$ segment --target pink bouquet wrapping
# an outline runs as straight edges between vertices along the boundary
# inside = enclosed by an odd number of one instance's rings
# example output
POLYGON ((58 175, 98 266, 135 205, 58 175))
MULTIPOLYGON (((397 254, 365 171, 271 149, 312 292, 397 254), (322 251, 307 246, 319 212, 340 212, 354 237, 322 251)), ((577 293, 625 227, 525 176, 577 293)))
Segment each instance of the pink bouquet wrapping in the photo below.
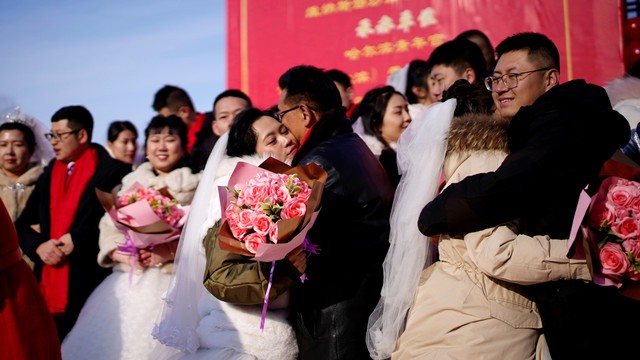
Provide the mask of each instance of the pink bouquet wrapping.
POLYGON ((259 167, 240 161, 234 170, 226 187, 219 187, 220 200, 223 222, 218 241, 223 250, 250 257, 263 262, 281 260, 291 251, 304 243, 306 234, 313 224, 318 213, 322 192, 327 173, 316 164, 303 165, 293 168, 273 158, 268 158, 259 167))
POLYGON ((130 252, 139 249, 149 248, 155 245, 178 239, 188 214, 189 207, 180 205, 168 192, 165 187, 161 189, 147 188, 136 182, 126 191, 118 197, 119 186, 109 193, 96 189, 97 197, 113 221, 117 229, 125 235, 126 242, 118 249, 126 252, 130 252))
POLYGON ((574 220, 570 238, 568 257, 579 259, 586 259, 593 278, 593 282, 602 286, 616 286, 623 295, 640 300, 640 167, 618 156, 603 165, 598 181, 589 185, 581 195, 574 220))
MULTIPOLYGON (((325 171, 314 163, 298 166, 293 168, 273 158, 268 158, 259 167, 243 162, 237 164, 226 187, 219 187, 220 200, 223 222, 218 238, 218 243, 221 249, 272 264, 263 306, 260 330, 264 330, 264 325, 275 264, 293 250, 300 247, 311 253, 317 253, 318 249, 308 241, 306 234, 313 224, 319 212, 321 195, 327 175, 325 171)), ((300 280, 305 281, 304 273, 300 280)))

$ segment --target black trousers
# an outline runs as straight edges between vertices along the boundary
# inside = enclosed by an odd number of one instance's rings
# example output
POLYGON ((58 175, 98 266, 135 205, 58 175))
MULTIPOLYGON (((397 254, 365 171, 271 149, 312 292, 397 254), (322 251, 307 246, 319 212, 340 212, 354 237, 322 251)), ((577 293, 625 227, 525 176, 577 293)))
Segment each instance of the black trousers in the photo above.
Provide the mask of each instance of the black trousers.
POLYGON ((546 283, 532 286, 533 295, 541 315, 544 334, 553 360, 574 359, 607 359, 638 358, 637 344, 640 337, 640 302, 621 295, 616 288, 599 286, 593 283, 574 280, 566 280, 546 283))

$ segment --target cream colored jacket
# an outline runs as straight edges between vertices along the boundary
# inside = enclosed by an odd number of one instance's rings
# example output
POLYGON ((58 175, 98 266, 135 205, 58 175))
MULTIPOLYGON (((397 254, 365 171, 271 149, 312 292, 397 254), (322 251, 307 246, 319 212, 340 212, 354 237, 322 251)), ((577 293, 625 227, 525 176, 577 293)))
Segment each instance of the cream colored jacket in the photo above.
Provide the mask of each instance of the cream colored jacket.
MULTIPOLYGON (((542 357, 541 320, 536 306, 523 284, 532 284, 562 279, 591 279, 585 262, 569 260, 566 256, 567 240, 550 240, 547 236, 533 236, 517 235, 516 223, 467 234, 463 237, 443 235, 438 243, 439 261, 423 271, 417 292, 407 318, 407 328, 400 338, 391 359, 534 359, 542 357)), ((450 130, 448 150, 443 168, 448 185, 476 173, 494 171, 506 157, 506 126, 497 124, 484 124, 477 118, 454 119, 450 130)))
POLYGON ((7 176, 4 172, 0 171, 0 197, 4 203, 10 215, 13 222, 15 222, 18 217, 22 212, 25 206, 27 201, 34 189, 38 179, 43 172, 43 166, 39 163, 33 165, 15 181, 7 176))

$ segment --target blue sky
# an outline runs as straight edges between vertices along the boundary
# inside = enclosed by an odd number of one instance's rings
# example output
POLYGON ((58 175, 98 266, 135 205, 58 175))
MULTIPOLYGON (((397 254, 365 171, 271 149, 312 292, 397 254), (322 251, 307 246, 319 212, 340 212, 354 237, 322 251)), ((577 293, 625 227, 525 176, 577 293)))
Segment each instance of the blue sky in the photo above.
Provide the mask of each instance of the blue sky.
POLYGON ((84 105, 92 112, 95 122, 93 141, 102 144, 106 144, 106 128, 112 120, 131 120, 141 133, 139 144, 144 142, 142 134, 147 123, 154 115, 151 105, 155 91, 166 84, 180 86, 189 92, 197 111, 211 111, 213 98, 226 88, 226 0, 105 0, 1 0, 0 6, 0 113, 5 113, 16 105, 21 107, 22 112, 36 117, 49 129, 51 115, 61 107, 68 105, 84 105))

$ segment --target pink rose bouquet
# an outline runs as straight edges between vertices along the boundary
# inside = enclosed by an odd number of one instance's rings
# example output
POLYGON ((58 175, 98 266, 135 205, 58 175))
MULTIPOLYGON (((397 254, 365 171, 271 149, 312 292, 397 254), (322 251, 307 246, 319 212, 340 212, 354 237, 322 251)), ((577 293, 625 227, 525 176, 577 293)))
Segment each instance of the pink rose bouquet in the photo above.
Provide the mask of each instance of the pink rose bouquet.
MULTIPOLYGON (((271 269, 263 305, 260 329, 263 330, 276 260, 284 259, 287 254, 299 246, 312 253, 317 253, 318 249, 308 241, 306 234, 316 219, 320 206, 320 200, 327 174, 323 169, 313 163, 292 168, 273 158, 268 158, 258 167, 239 161, 231 176, 227 186, 219 188, 223 224, 218 237, 218 243, 221 249, 255 259, 256 261, 271 262, 271 269)), ((301 280, 306 280, 303 273, 301 280)))
POLYGON ((320 206, 320 199, 326 178, 326 172, 314 163, 293 168, 273 158, 269 158, 258 167, 244 162, 239 162, 231 176, 228 185, 219 189, 223 223, 218 240, 221 249, 253 258, 258 261, 273 261, 282 259, 291 251, 304 243, 306 234, 314 222, 320 206))
POLYGON ((635 180, 640 180, 640 169, 636 169, 633 165, 609 160, 602 169, 599 180, 588 187, 583 194, 577 211, 571 238, 573 243, 569 253, 570 257, 587 259, 592 275, 594 283, 604 286, 614 286, 621 290, 624 295, 640 299, 640 239, 640 182, 635 180))
POLYGON ((178 239, 188 214, 189 207, 180 205, 164 188, 160 189, 147 188, 136 182, 120 196, 116 195, 120 187, 115 188, 110 194, 96 189, 96 193, 100 202, 112 219, 115 225, 125 236, 126 242, 122 247, 141 249, 178 239))

